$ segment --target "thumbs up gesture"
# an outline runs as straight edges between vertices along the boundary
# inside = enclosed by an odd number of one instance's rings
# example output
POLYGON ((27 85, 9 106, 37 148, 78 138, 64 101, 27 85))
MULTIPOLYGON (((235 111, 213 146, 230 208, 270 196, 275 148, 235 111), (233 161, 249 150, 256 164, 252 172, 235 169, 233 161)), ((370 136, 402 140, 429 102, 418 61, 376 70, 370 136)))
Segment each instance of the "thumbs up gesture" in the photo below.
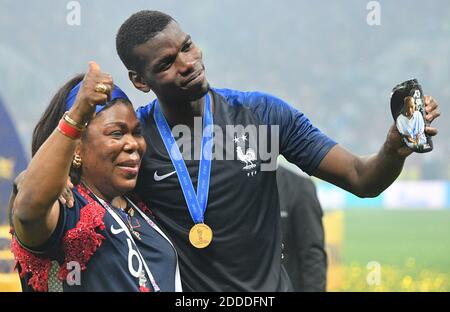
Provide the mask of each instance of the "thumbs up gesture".
POLYGON ((87 72, 84 77, 73 107, 71 109, 69 114, 74 118, 84 123, 89 121, 92 117, 95 111, 96 105, 103 105, 111 99, 111 93, 114 86, 112 76, 109 74, 102 72, 99 65, 95 62, 91 61, 87 72))

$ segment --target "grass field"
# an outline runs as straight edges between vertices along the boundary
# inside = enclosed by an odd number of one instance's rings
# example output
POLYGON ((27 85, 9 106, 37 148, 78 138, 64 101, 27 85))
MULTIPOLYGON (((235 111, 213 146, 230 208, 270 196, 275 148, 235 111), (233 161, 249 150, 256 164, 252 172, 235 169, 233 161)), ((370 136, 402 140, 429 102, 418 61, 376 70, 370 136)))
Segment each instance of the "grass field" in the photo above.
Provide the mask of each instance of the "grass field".
MULTIPOLYGON (((372 209, 358 209, 333 212, 327 212, 324 220, 327 239, 327 246, 329 267, 328 290, 333 291, 450 291, 450 210, 432 211, 395 211, 372 209), (371 286, 367 281, 367 277, 372 271, 366 267, 368 263, 374 261, 380 264, 380 284, 371 286)), ((16 273, 0 275, 0 291, 7 291, 20 290, 16 273)), ((0 228, 0 238, 9 238, 8 227, 0 228)), ((7 251, 0 251, 0 259, 9 260, 13 256, 7 251)))
POLYGON ((430 211, 399 211, 370 209, 345 210, 343 220, 342 263, 343 267, 342 282, 335 290, 368 291, 450 291, 450 210, 430 211), (381 284, 377 287, 367 285, 366 279, 368 271, 365 265, 374 260, 381 265, 381 284))

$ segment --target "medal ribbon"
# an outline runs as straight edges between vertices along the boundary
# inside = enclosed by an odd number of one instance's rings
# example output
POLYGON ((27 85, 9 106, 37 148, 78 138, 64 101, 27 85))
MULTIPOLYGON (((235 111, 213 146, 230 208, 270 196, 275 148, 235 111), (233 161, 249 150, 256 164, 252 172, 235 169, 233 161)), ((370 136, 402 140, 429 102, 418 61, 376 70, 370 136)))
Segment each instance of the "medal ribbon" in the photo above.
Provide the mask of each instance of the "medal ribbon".
POLYGON ((159 132, 177 174, 189 212, 193 220, 196 224, 204 222, 204 214, 206 210, 209 189, 213 139, 213 118, 210 105, 210 98, 208 93, 205 97, 203 123, 203 130, 198 179, 197 184, 197 194, 195 191, 187 168, 175 139, 172 134, 171 130, 165 118, 160 109, 159 102, 156 100, 154 111, 154 119, 159 132))
MULTIPOLYGON (((88 190, 88 194, 92 199, 97 201, 107 211, 121 227, 124 231, 127 236, 131 241, 136 249, 137 252, 143 264, 145 270, 155 292, 159 292, 160 288, 157 283, 146 262, 135 242, 129 228, 126 225, 121 217, 112 209, 108 203, 96 195, 86 186, 88 190)), ((135 209, 139 209, 127 198, 125 199, 133 205, 135 209)), ((152 222, 148 224, 154 229, 154 223, 152 222)))

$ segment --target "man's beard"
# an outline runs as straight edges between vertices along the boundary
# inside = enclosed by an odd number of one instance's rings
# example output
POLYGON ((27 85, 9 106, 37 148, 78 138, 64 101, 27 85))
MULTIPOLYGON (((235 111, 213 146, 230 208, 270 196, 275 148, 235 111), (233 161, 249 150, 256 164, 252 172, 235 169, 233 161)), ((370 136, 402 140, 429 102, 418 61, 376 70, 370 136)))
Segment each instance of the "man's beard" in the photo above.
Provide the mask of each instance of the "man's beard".
POLYGON ((202 98, 206 95, 210 88, 210 86, 209 82, 207 82, 205 87, 202 87, 198 92, 194 92, 190 94, 189 93, 188 100, 190 101, 194 101, 198 100, 202 98))

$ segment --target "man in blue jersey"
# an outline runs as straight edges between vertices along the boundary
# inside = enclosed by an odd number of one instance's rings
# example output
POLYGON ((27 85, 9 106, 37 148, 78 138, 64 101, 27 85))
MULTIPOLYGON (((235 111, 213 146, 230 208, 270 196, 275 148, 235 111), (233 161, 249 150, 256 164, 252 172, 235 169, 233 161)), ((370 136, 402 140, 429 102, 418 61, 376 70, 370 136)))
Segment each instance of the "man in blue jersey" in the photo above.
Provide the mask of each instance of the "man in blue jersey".
MULTIPOLYGON (((376 196, 390 185, 400 173, 405 159, 411 152, 404 144, 395 126, 390 129, 385 143, 377 154, 361 157, 353 155, 313 126, 306 116, 282 100, 269 94, 212 88, 206 79, 201 51, 173 18, 161 12, 153 11, 141 11, 128 18, 119 29, 116 40, 118 54, 129 72, 129 78, 137 89, 144 92, 154 91, 158 99, 137 110, 148 146, 143 160, 137 186, 138 193, 155 213, 160 225, 165 229, 178 250, 183 289, 189 291, 291 291, 291 284, 281 263, 281 241, 280 214, 275 170, 269 170, 278 153, 267 156, 266 150, 277 151, 304 171, 337 185, 361 197, 376 196), (198 117, 203 117, 199 132, 196 126, 198 117)), ((438 116, 437 103, 430 97, 426 97, 427 119, 432 120, 438 116)), ((427 133, 434 136, 438 130, 427 127, 427 133)))

